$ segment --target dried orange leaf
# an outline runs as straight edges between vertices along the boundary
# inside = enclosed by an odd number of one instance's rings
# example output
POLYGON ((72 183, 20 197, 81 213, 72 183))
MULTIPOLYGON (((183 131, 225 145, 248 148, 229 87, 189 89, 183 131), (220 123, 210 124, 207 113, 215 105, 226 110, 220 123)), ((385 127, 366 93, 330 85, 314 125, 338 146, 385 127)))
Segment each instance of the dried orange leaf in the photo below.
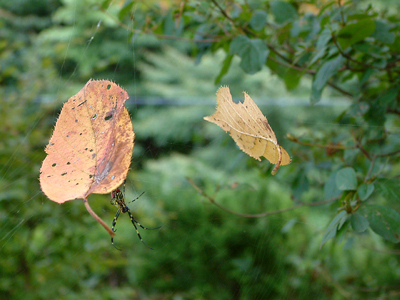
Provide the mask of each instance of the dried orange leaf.
POLYGON ((68 100, 63 106, 52 136, 45 150, 47 156, 43 162, 40 177, 41 188, 48 198, 59 203, 80 198, 85 199, 92 193, 107 194, 121 185, 125 179, 130 165, 134 142, 134 132, 129 114, 123 103, 129 98, 127 92, 116 84, 106 80, 90 80, 82 90, 68 100))
POLYGON ((269 124, 267 119, 247 93, 244 93, 245 99, 243 103, 234 104, 230 91, 228 87, 221 87, 217 92, 217 107, 216 112, 211 116, 203 118, 208 121, 216 124, 229 133, 241 150, 250 156, 258 160, 263 156, 269 160, 275 167, 271 174, 276 173, 280 165, 285 165, 290 164, 291 159, 288 153, 278 143, 275 134, 269 124))

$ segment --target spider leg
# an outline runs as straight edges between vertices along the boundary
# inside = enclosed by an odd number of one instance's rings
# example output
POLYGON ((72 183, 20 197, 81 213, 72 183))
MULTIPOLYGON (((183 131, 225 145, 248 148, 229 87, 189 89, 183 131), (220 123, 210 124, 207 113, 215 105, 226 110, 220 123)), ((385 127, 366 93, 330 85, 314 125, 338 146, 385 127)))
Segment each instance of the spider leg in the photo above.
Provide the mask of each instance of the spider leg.
POLYGON ((132 220, 142 228, 146 230, 154 230, 159 229, 163 226, 161 226, 154 228, 149 228, 142 226, 139 222, 134 219, 132 220))
POLYGON ((139 199, 145 192, 144 190, 140 195, 133 200, 127 203, 132 203, 139 199))
MULTIPOLYGON (((115 232, 116 232, 115 226, 118 218, 120 214, 121 210, 119 208, 113 220, 112 225, 112 231, 115 232)), ((121 249, 117 248, 114 243, 113 241, 113 237, 111 237, 111 242, 112 244, 116 249, 121 251, 121 249)))
MULTIPOLYGON (((156 228, 147 228, 143 226, 137 221, 133 218, 132 217, 131 220, 133 219, 134 222, 139 225, 142 229, 149 230, 155 230, 161 228, 161 226, 160 226, 156 228)), ((140 198, 145 192, 144 190, 140 195, 133 200, 128 203, 132 203, 140 198)))
MULTIPOLYGON (((131 221, 134 226, 138 236, 142 243, 148 248, 152 250, 154 250, 154 249, 148 246, 143 240, 139 232, 135 223, 136 222, 137 224, 137 222, 133 217, 129 209, 128 211, 127 211, 131 220, 131 221)), ((138 223, 143 229, 144 227, 142 226, 138 223)))
POLYGON ((121 210, 119 208, 113 220, 112 225, 112 231, 115 232, 116 232, 116 229, 114 229, 118 218, 120 214, 121 210))

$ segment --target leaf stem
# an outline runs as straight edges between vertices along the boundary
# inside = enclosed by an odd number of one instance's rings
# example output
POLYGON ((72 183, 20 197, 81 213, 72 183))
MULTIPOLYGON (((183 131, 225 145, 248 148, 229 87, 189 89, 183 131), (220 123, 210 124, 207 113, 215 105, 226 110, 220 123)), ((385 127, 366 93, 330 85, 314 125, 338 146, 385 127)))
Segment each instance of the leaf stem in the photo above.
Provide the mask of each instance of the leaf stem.
POLYGON ((114 237, 115 235, 115 234, 107 224, 92 210, 89 204, 87 199, 85 198, 84 197, 83 201, 85 205, 85 206, 88 211, 94 218, 98 222, 105 228, 111 237, 114 237))

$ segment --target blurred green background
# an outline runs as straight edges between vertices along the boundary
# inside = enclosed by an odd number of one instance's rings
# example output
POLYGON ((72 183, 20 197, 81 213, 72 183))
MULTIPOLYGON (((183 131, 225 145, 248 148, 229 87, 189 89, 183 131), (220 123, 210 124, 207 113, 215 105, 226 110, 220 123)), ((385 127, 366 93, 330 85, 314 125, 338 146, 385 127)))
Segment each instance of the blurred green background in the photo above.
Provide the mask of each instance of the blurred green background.
MULTIPOLYGON (((344 237, 342 243, 329 242, 320 249, 322 236, 336 208, 335 204, 302 208, 261 218, 245 218, 228 213, 213 205, 195 190, 188 178, 217 202, 237 212, 253 214, 282 209, 295 205, 290 195, 302 197, 302 201, 320 201, 326 199, 323 188, 332 165, 325 150, 300 147, 284 139, 286 132, 298 136, 311 136, 322 139, 333 130, 337 141, 346 136, 353 126, 335 123, 335 117, 348 107, 349 103, 328 91, 320 105, 309 106, 310 79, 302 79, 298 88, 289 93, 278 77, 264 70, 254 75, 247 75, 239 67, 240 60, 234 59, 232 66, 219 85, 214 84, 224 57, 220 52, 205 55, 198 61, 189 42, 160 39, 150 35, 133 34, 99 9, 100 1, 80 0, 53 0, 17 1, 3 0, 0 7, 0 295, 2 299, 345 299, 399 299, 399 250, 371 231, 344 237), (127 105, 132 118, 136 139, 131 168, 126 183, 126 200, 133 199, 143 191, 144 195, 130 207, 136 219, 146 227, 163 227, 155 231, 140 230, 142 239, 155 250, 148 250, 139 240, 128 216, 120 215, 114 241, 122 251, 115 250, 106 231, 89 215, 80 199, 59 205, 47 199, 40 189, 38 178, 44 151, 63 102, 79 91, 90 78, 112 80, 127 90, 130 96, 127 105), (280 142, 294 158, 292 164, 280 168, 276 176, 270 176, 272 166, 265 160, 258 162, 241 152, 229 136, 216 126, 204 121, 202 117, 213 114, 215 107, 215 93, 220 85, 229 85, 235 100, 242 100, 243 90, 249 93, 267 117, 280 142)), ((91 195, 89 200, 94 211, 110 225, 117 209, 110 204, 110 195, 91 195)), ((169 0, 156 4, 168 10, 169 0)), ((111 15, 114 6, 107 7, 111 15)))

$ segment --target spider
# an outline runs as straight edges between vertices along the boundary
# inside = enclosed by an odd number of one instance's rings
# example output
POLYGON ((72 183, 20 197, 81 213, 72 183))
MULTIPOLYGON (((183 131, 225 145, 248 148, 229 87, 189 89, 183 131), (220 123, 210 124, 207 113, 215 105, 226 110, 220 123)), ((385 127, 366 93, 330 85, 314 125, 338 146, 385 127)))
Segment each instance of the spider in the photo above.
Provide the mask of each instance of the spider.
MULTIPOLYGON (((126 202, 125 201, 123 192, 118 188, 117 189, 112 191, 111 194, 111 204, 116 206, 118 209, 112 223, 112 228, 113 232, 116 232, 115 226, 117 222, 117 220, 121 212, 126 213, 127 212, 131 220, 131 221, 135 228, 138 236, 139 238, 146 247, 153 250, 153 248, 149 247, 143 240, 140 234, 136 225, 137 224, 142 228, 147 230, 151 230, 158 229, 161 227, 153 228, 147 228, 143 226, 137 221, 134 218, 128 207, 126 202)), ((130 202, 127 203, 131 203, 135 201, 141 197, 144 193, 144 192, 141 194, 136 198, 130 202)), ((113 241, 113 237, 111 237, 111 242, 112 244, 116 249, 121 251, 121 249, 117 248, 114 243, 113 241)), ((124 185, 124 192, 125 190, 125 183, 124 185)))

